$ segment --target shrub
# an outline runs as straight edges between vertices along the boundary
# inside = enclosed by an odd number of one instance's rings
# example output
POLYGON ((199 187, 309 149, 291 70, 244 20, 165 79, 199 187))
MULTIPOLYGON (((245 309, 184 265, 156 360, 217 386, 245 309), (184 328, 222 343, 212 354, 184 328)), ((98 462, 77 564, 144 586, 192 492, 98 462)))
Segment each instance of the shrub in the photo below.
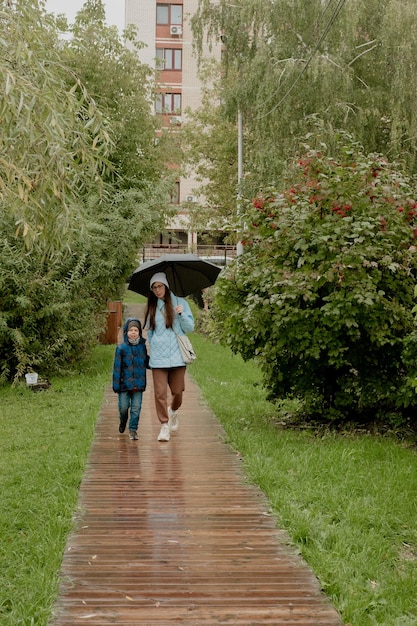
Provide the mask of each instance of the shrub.
POLYGON ((161 218, 156 209, 157 193, 153 190, 154 199, 145 192, 130 190, 118 193, 106 201, 91 194, 80 208, 83 218, 73 223, 73 229, 66 246, 46 252, 40 241, 29 253, 17 245, 12 221, 5 218, 0 226, 0 233, 3 243, 0 253, 2 272, 0 278, 0 381, 17 380, 32 369, 43 375, 64 371, 85 355, 96 342, 105 325, 107 314, 106 301, 119 298, 124 291, 127 279, 136 262, 137 251, 149 234, 153 233, 161 218))
POLYGON ((246 359, 257 357, 272 398, 293 397, 303 398, 305 411, 309 417, 332 420, 374 419, 390 413, 396 421, 412 416, 416 403, 414 387, 417 356, 417 339, 413 309, 417 267, 417 208, 415 184, 404 175, 398 165, 389 163, 378 154, 366 155, 349 136, 341 134, 337 139, 332 155, 326 146, 312 147, 313 138, 289 169, 292 184, 282 192, 271 190, 256 197, 244 218, 251 226, 245 252, 218 282, 212 310, 221 339, 246 359))

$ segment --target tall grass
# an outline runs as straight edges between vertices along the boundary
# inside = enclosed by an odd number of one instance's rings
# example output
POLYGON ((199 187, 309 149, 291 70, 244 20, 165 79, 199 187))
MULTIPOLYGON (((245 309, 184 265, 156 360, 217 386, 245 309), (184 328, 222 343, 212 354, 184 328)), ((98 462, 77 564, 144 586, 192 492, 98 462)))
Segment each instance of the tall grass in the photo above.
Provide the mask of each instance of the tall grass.
POLYGON ((72 526, 79 488, 95 429, 95 424, 103 397, 104 384, 109 381, 115 346, 100 346, 73 376, 52 379, 52 385, 48 390, 35 393, 25 386, 0 388, 1 415, 0 420, 0 480, 1 498, 0 521, 0 626, 42 626, 47 623, 53 601, 57 593, 59 571, 67 536, 72 526))
POLYGON ((259 371, 253 363, 244 363, 241 358, 199 336, 193 339, 198 356, 190 371, 212 409, 225 428, 229 444, 241 454, 248 477, 266 493, 279 527, 286 529, 290 537, 317 576, 324 590, 340 613, 345 624, 356 626, 416 626, 417 620, 417 451, 406 443, 391 438, 366 434, 342 434, 287 430, 282 426, 285 404, 279 409, 266 401, 259 371))

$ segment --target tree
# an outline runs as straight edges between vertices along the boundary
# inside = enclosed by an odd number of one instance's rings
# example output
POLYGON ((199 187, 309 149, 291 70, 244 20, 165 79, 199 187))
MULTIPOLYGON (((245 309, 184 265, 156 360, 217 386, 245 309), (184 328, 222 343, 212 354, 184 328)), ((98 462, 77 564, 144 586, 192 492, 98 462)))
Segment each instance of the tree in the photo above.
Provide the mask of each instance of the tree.
POLYGON ((77 210, 76 204, 80 194, 94 184, 101 187, 101 177, 107 166, 106 160, 111 144, 106 121, 77 76, 64 67, 60 56, 57 38, 50 22, 41 25, 41 12, 35 5, 29 6, 24 2, 15 2, 13 7, 3 4, 0 9, 2 30, 6 35, 1 38, 1 80, 0 105, 2 113, 2 131, 0 139, 0 162, 1 200, 4 212, 12 219, 17 234, 29 251, 34 246, 43 246, 45 255, 52 248, 69 242, 71 218, 77 210))
POLYGON ((54 20, 46 15, 34 0, 29 6, 22 0, 1 8, 2 28, 7 35, 0 38, 3 87, 0 97, 0 108, 2 112, 1 207, 0 235, 2 239, 0 289, 0 360, 3 379, 19 379, 28 369, 35 368, 45 374, 75 363, 96 342, 106 316, 106 300, 116 298, 124 289, 127 276, 135 268, 138 247, 158 229, 166 206, 168 182, 160 182, 163 164, 154 140, 154 127, 148 100, 142 94, 148 90, 147 71, 132 56, 125 58, 115 31, 102 25, 103 7, 101 1, 87 2, 77 25, 77 38, 67 45, 59 39, 54 20), (89 80, 86 47, 89 42, 87 32, 96 43, 90 51, 96 62, 96 82, 89 80), (116 72, 100 98, 100 89, 112 69, 116 72), (104 60, 100 73, 99 50, 104 60), (82 32, 85 46, 81 53, 82 32), (133 124, 135 114, 141 121, 133 124))
MULTIPOLYGON (((417 18, 412 0, 352 0, 345 3, 296 0, 243 0, 239 3, 231 3, 225 0, 213 4, 210 0, 200 0, 193 24, 197 53, 201 54, 203 41, 223 39, 224 52, 220 75, 222 84, 218 114, 230 124, 235 123, 238 109, 242 112, 244 121, 244 140, 245 176, 239 191, 242 196, 250 198, 261 188, 280 184, 287 157, 296 150, 299 140, 308 130, 315 131, 317 119, 322 121, 322 138, 329 146, 337 129, 344 128, 355 136, 368 152, 380 152, 404 163, 409 174, 416 171, 416 115, 414 103, 416 80, 413 70, 417 49, 416 27, 417 18)), ((218 155, 227 171, 233 142, 225 141, 224 155, 218 155)), ((212 142, 206 147, 209 156, 216 137, 222 132, 222 121, 212 132, 212 142)), ((231 196, 224 208, 234 206, 231 196)))
POLYGON ((185 147, 183 160, 184 167, 191 166, 199 187, 199 193, 205 197, 205 210, 189 208, 190 218, 193 224, 193 229, 203 231, 219 228, 232 230, 236 228, 237 178, 236 122, 227 118, 224 114, 220 99, 221 90, 217 80, 218 68, 217 64, 212 62, 201 70, 203 84, 202 95, 202 104, 198 111, 187 111, 187 121, 183 126, 181 133, 182 142, 185 147))
POLYGON ((150 181, 157 185, 166 173, 165 162, 173 162, 173 156, 169 153, 175 148, 159 127, 157 116, 152 115, 154 96, 154 70, 140 62, 137 51, 142 45, 135 40, 135 31, 133 26, 123 33, 126 41, 122 41, 116 27, 106 27, 104 6, 102 0, 87 0, 82 10, 77 14, 75 23, 70 30, 71 36, 63 48, 63 61, 75 71, 108 120, 111 120, 113 147, 109 159, 118 176, 110 182, 121 189, 138 188, 150 181), (159 142, 155 142, 155 135, 158 130, 159 142))

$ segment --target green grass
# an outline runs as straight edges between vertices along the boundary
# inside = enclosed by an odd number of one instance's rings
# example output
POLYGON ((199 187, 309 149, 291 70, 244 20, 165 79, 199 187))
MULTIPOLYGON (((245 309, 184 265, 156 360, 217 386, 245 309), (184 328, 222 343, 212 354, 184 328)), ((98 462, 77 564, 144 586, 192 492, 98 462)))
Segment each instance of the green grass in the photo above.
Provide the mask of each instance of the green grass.
POLYGON ((47 390, 35 393, 24 385, 0 389, 1 418, 0 463, 1 489, 0 534, 0 624, 4 626, 34 625, 41 626, 47 623, 53 601, 57 592, 61 561, 68 534, 72 527, 77 501, 79 488, 95 429, 95 424, 103 398, 104 384, 109 381, 115 346, 100 346, 73 376, 51 379, 52 386, 47 390))
POLYGON ((262 489, 267 496, 278 526, 285 529, 317 576, 324 590, 340 613, 346 625, 416 626, 417 617, 417 457, 415 449, 392 438, 367 435, 320 433, 282 429, 279 410, 266 401, 259 371, 253 363, 244 363, 241 358, 199 336, 192 338, 198 357, 189 370, 225 429, 229 445, 241 454, 248 478, 262 489))
MULTIPOLYGON (((266 493, 278 526, 284 528, 314 571, 346 626, 416 626, 417 619, 417 454, 412 447, 388 437, 348 435, 289 430, 282 427, 282 412, 266 401, 259 371, 253 363, 244 363, 241 358, 195 334, 193 341, 199 358, 190 367, 190 373, 199 385, 208 403, 225 428, 229 445, 241 454, 248 478, 266 493)), ((0 626, 46 626, 57 591, 62 554, 76 514, 78 492, 102 399, 104 385, 110 381, 115 346, 101 346, 76 374, 53 380, 47 392, 34 393, 24 386, 0 389, 0 467, 1 477, 0 544, 0 626)), ((125 303, 142 302, 141 297, 128 291, 125 303)))
POLYGON ((146 297, 136 293, 129 290, 126 290, 125 295, 123 299, 123 303, 126 304, 139 304, 146 303, 146 297))

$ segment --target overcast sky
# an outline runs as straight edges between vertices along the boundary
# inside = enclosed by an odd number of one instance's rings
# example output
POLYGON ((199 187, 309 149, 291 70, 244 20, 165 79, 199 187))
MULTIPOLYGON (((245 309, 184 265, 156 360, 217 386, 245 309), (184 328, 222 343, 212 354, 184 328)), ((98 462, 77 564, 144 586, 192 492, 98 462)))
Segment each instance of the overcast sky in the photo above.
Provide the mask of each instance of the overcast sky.
MULTIPOLYGON (((86 0, 46 0, 46 10, 51 13, 60 14, 62 13, 66 15, 70 24, 74 22, 76 13, 81 9, 85 1, 86 0)), ((118 26, 119 30, 123 30, 124 26, 125 3, 124 0, 104 0, 104 4, 106 9, 106 20, 108 25, 114 25, 118 26)))

